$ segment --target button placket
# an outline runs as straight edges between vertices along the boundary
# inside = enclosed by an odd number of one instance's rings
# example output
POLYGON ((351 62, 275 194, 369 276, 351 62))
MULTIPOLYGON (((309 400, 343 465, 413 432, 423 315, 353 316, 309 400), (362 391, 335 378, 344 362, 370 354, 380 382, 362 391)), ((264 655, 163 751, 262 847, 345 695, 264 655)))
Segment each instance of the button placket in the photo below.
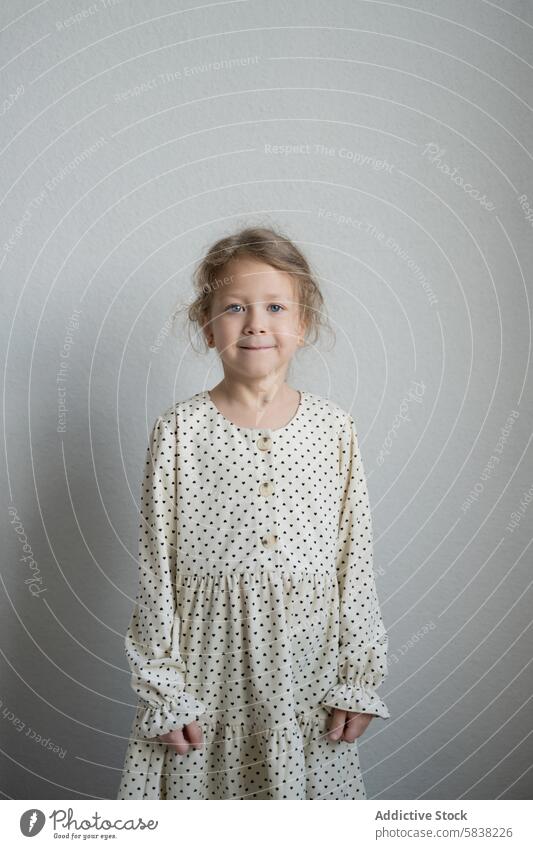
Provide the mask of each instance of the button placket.
POLYGON ((277 546, 278 536, 276 532, 275 509, 275 490, 273 470, 272 436, 267 432, 260 435, 256 440, 260 461, 258 465, 259 474, 258 491, 259 497, 258 502, 262 523, 261 527, 260 544, 267 549, 273 549, 277 546))

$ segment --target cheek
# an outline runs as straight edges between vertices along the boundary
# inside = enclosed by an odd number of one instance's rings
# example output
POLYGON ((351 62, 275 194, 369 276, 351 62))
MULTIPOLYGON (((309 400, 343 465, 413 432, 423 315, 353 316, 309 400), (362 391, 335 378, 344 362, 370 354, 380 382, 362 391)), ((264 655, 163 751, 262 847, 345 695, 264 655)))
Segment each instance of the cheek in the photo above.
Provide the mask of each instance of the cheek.
POLYGON ((240 322, 236 316, 232 316, 229 321, 227 316, 218 320, 217 325, 216 335, 221 344, 227 347, 240 338, 241 334, 240 327, 240 322))
POLYGON ((231 336, 235 331, 236 324, 235 320, 235 316, 230 316, 226 315, 222 315, 217 318, 213 324, 217 326, 217 331, 220 335, 231 336))
POLYGON ((292 347, 297 344, 298 332, 292 321, 287 321, 281 322, 277 325, 277 332, 279 344, 285 347, 292 347))

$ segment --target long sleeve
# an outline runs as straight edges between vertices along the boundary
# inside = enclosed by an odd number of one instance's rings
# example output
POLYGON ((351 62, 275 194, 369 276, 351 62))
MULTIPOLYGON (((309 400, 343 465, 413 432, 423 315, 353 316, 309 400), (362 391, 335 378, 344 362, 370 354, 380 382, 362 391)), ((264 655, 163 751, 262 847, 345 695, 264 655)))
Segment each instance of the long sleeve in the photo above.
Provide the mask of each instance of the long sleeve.
POLYGON ((367 484, 360 452, 355 422, 349 415, 341 433, 339 449, 339 484, 341 499, 336 564, 339 593, 339 650, 338 683, 329 690, 322 701, 323 705, 353 712, 370 713, 385 719, 390 717, 388 707, 375 691, 388 674, 387 663, 388 636, 382 619, 373 570, 373 532, 367 484))
POLYGON ((206 710, 205 706, 192 695, 184 691, 186 668, 179 649, 180 621, 176 613, 176 562, 178 525, 175 512, 177 500, 176 474, 178 436, 175 429, 159 416, 153 425, 147 450, 144 478, 141 490, 139 556, 139 580, 137 597, 125 639, 126 656, 132 673, 131 685, 138 697, 137 719, 135 732, 139 738, 150 739, 180 728, 196 719, 206 710))

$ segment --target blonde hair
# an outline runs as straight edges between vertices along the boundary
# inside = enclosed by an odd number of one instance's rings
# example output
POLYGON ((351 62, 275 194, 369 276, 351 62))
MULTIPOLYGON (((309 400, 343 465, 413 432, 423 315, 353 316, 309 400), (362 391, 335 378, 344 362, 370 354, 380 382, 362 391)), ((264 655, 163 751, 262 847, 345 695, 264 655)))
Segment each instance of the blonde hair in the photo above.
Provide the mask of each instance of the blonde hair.
MULTIPOLYGON (((325 311, 325 303, 317 281, 305 256, 289 238, 269 227, 247 227, 219 240, 211 246, 193 273, 193 283, 196 297, 185 309, 189 322, 204 339, 205 349, 209 350, 202 330, 211 318, 211 310, 215 290, 229 281, 220 274, 225 266, 236 257, 252 257, 291 275, 296 284, 297 300, 301 319, 304 324, 305 341, 312 344, 316 343, 321 328, 331 329, 325 311)), ((194 347, 192 338, 190 344, 194 347)))

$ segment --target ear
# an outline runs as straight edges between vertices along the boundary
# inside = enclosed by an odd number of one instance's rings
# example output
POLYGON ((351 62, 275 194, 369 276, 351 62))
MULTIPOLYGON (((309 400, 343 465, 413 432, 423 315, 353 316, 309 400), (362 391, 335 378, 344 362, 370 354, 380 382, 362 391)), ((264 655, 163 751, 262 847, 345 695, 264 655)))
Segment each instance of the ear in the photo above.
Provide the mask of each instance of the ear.
POLYGON ((299 345, 305 345, 305 334, 307 329, 307 325, 305 321, 301 320, 298 326, 298 333, 299 337, 298 342, 299 345))
POLYGON ((212 326, 209 315, 204 314, 202 317, 201 327, 206 343, 209 347, 214 347, 214 335, 212 330, 212 326))

